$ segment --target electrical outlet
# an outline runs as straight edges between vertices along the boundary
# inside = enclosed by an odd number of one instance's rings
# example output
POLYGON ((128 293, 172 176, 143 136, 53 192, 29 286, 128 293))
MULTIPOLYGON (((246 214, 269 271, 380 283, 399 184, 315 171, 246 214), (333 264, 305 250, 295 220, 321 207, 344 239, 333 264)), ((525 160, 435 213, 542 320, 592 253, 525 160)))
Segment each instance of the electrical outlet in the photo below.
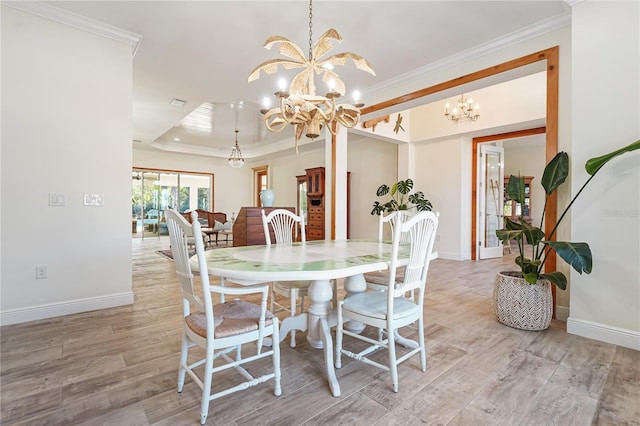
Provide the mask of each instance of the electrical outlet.
POLYGON ((36 268, 36 279, 46 279, 47 277, 47 266, 45 265, 37 265, 36 268))

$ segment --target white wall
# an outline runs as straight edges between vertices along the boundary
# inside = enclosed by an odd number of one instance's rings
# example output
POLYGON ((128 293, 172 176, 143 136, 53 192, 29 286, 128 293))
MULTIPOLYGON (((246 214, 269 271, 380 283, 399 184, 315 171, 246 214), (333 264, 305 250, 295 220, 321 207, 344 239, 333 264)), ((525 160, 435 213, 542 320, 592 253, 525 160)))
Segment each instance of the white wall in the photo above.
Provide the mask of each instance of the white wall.
MULTIPOLYGON (((640 349, 640 152, 636 151, 612 161, 601 170, 572 207, 572 240, 589 242, 593 255, 593 272, 589 275, 571 274, 571 301, 568 332, 640 349)), ((614 150, 640 139, 640 2, 604 2, 586 1, 573 6, 573 121, 572 192, 576 192, 588 177, 583 167, 586 160, 614 150)))
POLYGON ((381 198, 376 196, 376 189, 383 184, 391 185, 398 180, 397 160, 398 154, 396 145, 369 138, 351 138, 348 143, 348 169, 351 173, 350 186, 350 225, 351 239, 378 239, 378 216, 370 214, 375 201, 387 202, 389 198, 381 198))
POLYGON ((7 324, 130 303, 133 301, 131 267, 130 202, 132 73, 132 49, 129 45, 12 9, 2 5, 2 158, 1 287, 2 297, 0 305, 2 324, 7 324), (104 207, 83 206, 84 193, 103 195, 104 207), (66 205, 61 207, 48 206, 50 193, 64 194, 66 205), (36 265, 47 265, 48 279, 35 279, 36 265))
POLYGON ((471 167, 469 160, 470 142, 460 137, 451 138, 431 143, 422 143, 415 146, 415 167, 414 190, 421 190, 433 205, 433 210, 440 213, 440 219, 434 249, 438 251, 440 257, 447 259, 460 260, 469 259, 470 237, 470 220, 466 220, 470 215, 470 196, 466 198, 466 192, 460 189, 470 187, 470 171, 471 167))
POLYGON ((519 129, 544 125, 546 113, 546 71, 537 73, 464 94, 466 99, 473 98, 475 104, 480 103, 480 117, 476 122, 466 121, 455 122, 445 119, 444 112, 446 102, 450 103, 451 112, 459 96, 450 98, 419 107, 411 110, 411 140, 415 142, 423 140, 429 140, 486 129, 492 129, 507 126, 517 125, 519 129))

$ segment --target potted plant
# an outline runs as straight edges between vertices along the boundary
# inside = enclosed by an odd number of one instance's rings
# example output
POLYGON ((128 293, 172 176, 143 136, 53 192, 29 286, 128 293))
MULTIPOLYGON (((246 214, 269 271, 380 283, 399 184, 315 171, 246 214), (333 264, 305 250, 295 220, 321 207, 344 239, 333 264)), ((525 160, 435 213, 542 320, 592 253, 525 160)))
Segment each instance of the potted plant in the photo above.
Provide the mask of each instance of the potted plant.
POLYGON ((376 200, 373 205, 372 215, 380 215, 385 212, 388 213, 399 210, 407 210, 414 208, 418 211, 432 211, 432 205, 430 201, 425 198, 423 192, 419 191, 410 194, 414 184, 413 180, 408 178, 395 183, 390 187, 384 183, 377 189, 376 194, 379 198, 388 195, 392 198, 383 204, 376 200))
MULTIPOLYGON (((592 253, 587 242, 569 242, 552 240, 561 222, 577 198, 596 174, 608 161, 617 156, 640 148, 640 139, 630 145, 602 156, 590 159, 585 163, 585 169, 590 176, 566 207, 554 225, 548 236, 542 231, 548 199, 567 178, 569 171, 569 159, 567 153, 559 152, 545 167, 541 181, 545 194, 545 202, 539 226, 529 225, 521 215, 518 222, 505 218, 505 228, 496 231, 497 237, 504 243, 508 243, 512 240, 516 241, 519 253, 515 260, 520 270, 499 272, 496 277, 494 288, 494 308, 499 321, 504 324, 517 328, 529 330, 542 330, 548 328, 552 314, 552 300, 551 285, 555 285, 562 290, 566 289, 567 279, 563 272, 555 271, 544 273, 543 268, 549 256, 558 255, 579 273, 590 273, 592 269, 592 253)), ((524 178, 511 175, 506 190, 508 195, 518 203, 524 203, 525 193, 524 178)))

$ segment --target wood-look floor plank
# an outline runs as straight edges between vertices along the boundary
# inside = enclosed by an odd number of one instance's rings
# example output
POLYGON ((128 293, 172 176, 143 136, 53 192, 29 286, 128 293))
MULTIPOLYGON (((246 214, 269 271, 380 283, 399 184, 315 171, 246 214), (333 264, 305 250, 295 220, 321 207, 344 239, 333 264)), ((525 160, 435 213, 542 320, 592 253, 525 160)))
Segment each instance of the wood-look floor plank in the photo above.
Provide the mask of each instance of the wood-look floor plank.
POLYGON ((538 425, 551 423, 557 425, 582 425, 591 424, 595 414, 598 400, 585 395, 571 392, 567 392, 564 386, 558 386, 548 382, 540 391, 536 397, 531 407, 525 413, 519 423, 523 425, 538 425))
POLYGON ((624 348, 618 348, 619 357, 617 356, 609 369, 607 380, 604 386, 593 423, 597 425, 640 425, 640 352, 624 348))
POLYGON ((408 400, 393 407, 392 411, 397 412, 409 411, 420 420, 422 424, 448 424, 458 413, 464 407, 468 405, 485 386, 490 376, 480 369, 455 365, 442 374, 408 400))
POLYGON ((357 392, 342 399, 329 410, 325 410, 302 424, 306 426, 333 426, 337 424, 350 425, 370 425, 374 423, 383 416, 387 414, 388 410, 361 393, 357 392), (341 419, 336 423, 336 418, 341 419))

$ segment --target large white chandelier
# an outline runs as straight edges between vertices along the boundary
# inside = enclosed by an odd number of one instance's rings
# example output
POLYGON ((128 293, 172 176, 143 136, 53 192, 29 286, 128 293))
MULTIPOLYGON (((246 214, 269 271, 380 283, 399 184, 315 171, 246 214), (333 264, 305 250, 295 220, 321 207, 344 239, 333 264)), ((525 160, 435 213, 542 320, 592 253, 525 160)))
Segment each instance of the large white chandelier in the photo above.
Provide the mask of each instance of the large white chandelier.
POLYGON ((466 100, 462 94, 460 98, 457 102, 457 107, 453 109, 451 113, 449 112, 450 104, 446 102, 445 109, 445 117, 449 120, 456 122, 463 120, 476 121, 480 117, 479 110, 479 105, 472 106, 473 100, 471 99, 466 100))
POLYGON ((351 58, 357 68, 376 75, 367 60, 359 55, 349 52, 337 54, 323 60, 319 59, 333 48, 332 39, 341 42, 342 38, 336 30, 330 28, 312 45, 312 0, 309 1, 309 54, 307 59, 299 47, 283 36, 272 36, 266 40, 264 47, 269 50, 274 44, 279 44, 279 53, 291 59, 275 59, 264 62, 256 67, 248 78, 249 83, 259 78, 261 70, 268 74, 276 73, 279 64, 285 69, 304 68, 292 81, 288 92, 283 89, 274 93, 280 105, 264 112, 265 126, 272 132, 280 132, 288 125, 294 126, 296 153, 298 148, 298 141, 303 134, 312 139, 319 136, 323 124, 335 135, 335 131, 330 124, 335 121, 350 129, 359 123, 361 104, 336 104, 336 99, 345 94, 345 85, 333 70, 333 65, 343 65, 351 58), (324 96, 316 95, 316 87, 314 81, 314 74, 322 75, 322 80, 329 85, 329 92, 324 96))

